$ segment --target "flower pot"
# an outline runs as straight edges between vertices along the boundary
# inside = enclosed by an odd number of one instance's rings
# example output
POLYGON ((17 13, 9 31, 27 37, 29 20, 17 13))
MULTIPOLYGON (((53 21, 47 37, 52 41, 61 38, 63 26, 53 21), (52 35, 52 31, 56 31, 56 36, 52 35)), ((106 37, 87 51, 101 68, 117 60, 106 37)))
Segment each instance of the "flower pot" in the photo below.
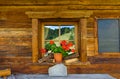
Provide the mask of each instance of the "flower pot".
POLYGON ((56 63, 62 63, 62 54, 60 53, 54 53, 54 58, 56 63))

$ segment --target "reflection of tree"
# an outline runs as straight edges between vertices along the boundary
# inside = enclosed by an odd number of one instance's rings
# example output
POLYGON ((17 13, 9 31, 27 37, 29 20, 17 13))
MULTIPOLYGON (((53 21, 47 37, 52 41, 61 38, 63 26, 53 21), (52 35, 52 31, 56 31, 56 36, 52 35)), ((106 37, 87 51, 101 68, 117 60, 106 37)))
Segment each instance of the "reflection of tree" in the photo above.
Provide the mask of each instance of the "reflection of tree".
MULTIPOLYGON (((48 40, 54 39, 58 37, 59 37, 59 29, 55 29, 45 28, 45 39, 48 40)), ((69 38, 71 41, 74 37, 74 28, 71 28, 67 27, 65 28, 61 28, 61 35, 68 33, 70 33, 70 37, 66 37, 69 38)))
POLYGON ((52 30, 54 29, 46 28, 45 29, 45 39, 48 40, 54 39, 54 38, 58 37, 58 32, 59 34, 58 29, 52 30))
POLYGON ((72 30, 69 28, 61 28, 61 35, 66 34, 64 33, 68 33, 72 30))
POLYGON ((45 36, 44 34, 45 39, 47 39, 48 33, 49 32, 49 28, 45 28, 45 33, 44 31, 45 36))
POLYGON ((74 29, 75 28, 71 29, 71 32, 69 40, 73 40, 74 38, 74 29))

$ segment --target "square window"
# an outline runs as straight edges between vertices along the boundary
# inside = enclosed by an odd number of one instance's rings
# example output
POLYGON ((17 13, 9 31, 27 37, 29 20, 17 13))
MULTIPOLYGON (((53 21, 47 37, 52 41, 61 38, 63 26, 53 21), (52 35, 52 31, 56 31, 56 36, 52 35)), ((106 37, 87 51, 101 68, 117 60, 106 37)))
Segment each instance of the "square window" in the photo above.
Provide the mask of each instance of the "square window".
POLYGON ((98 49, 99 53, 107 53, 110 52, 108 53, 118 52, 116 53, 120 52, 120 27, 119 23, 120 21, 117 19, 98 19, 98 47, 99 51, 98 49))
POLYGON ((76 25, 74 24, 68 23, 64 24, 66 23, 57 23, 51 22, 53 23, 43 23, 43 34, 44 32, 43 37, 43 46, 41 47, 44 47, 46 43, 47 44, 50 40, 54 40, 55 44, 56 42, 56 45, 60 46, 59 45, 62 40, 70 41, 74 43, 76 46, 76 39, 75 39, 77 34, 75 33, 78 33, 74 31, 76 31, 75 28, 76 30, 76 25))

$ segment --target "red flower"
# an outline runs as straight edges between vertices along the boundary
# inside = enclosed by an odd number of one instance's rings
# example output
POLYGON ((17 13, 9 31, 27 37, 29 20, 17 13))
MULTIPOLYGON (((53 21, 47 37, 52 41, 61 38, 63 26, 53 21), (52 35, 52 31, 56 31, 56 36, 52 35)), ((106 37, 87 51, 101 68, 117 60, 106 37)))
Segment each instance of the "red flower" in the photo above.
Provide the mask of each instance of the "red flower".
POLYGON ((62 45, 62 46, 67 44, 68 43, 64 40, 62 41, 61 42, 60 44, 62 45))
POLYGON ((69 42, 68 45, 69 47, 73 46, 72 42, 69 42))
POLYGON ((46 53, 46 49, 43 48, 39 51, 41 51, 41 53, 46 53))
POLYGON ((67 51, 70 49, 68 45, 66 45, 64 50, 67 51))
POLYGON ((50 44, 54 44, 54 41, 52 40, 50 40, 50 44))
POLYGON ((66 46, 64 45, 62 47, 65 51, 66 46))
POLYGON ((75 49, 71 49, 71 52, 75 53, 75 49))

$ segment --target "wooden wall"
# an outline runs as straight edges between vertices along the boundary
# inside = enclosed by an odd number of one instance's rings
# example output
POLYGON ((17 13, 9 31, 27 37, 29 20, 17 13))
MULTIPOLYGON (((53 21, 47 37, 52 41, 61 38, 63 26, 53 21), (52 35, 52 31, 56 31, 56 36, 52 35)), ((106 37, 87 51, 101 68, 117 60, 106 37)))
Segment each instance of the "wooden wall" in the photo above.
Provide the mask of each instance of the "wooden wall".
MULTIPOLYGON (((93 66, 90 66, 91 68, 94 67, 95 71, 94 72, 101 71, 96 68, 99 68, 99 64, 101 65, 102 61, 106 60, 108 58, 101 59, 101 57, 92 57, 95 56, 97 51, 96 42, 97 37, 96 36, 96 31, 95 18, 103 17, 104 18, 113 16, 119 18, 120 14, 120 1, 118 0, 76 0, 58 0, 60 1, 52 0, 17 0, 19 1, 11 0, 0 0, 0 62, 6 64, 6 63, 9 64, 8 62, 14 62, 21 63, 19 62, 29 63, 33 61, 31 60, 32 54, 32 31, 32 24, 31 19, 29 19, 25 12, 30 11, 53 11, 72 10, 93 11, 93 15, 89 18, 88 17, 87 28, 87 56, 89 56, 89 60, 92 62, 93 66), (98 60, 99 63, 97 66, 97 67, 93 65, 97 62, 93 60, 98 60)), ((119 65, 120 56, 117 56, 118 59, 112 60, 110 59, 105 62, 108 64, 110 63, 114 69, 113 63, 119 65), (117 62, 113 62, 117 60, 117 62)), ((19 71, 19 73, 21 69, 19 69, 17 70, 18 65, 14 67, 13 65, 12 67, 15 72, 19 71)), ((116 71, 113 70, 112 72, 116 72, 119 67, 117 65, 117 67, 116 71)), ((83 71, 87 73, 90 72, 91 72, 92 69, 88 71, 83 71)), ((105 65, 102 67, 103 69, 108 66, 105 65)), ((27 72, 29 72, 29 70, 24 71, 27 72)), ((23 65, 22 67, 23 67, 27 68, 23 65)), ((37 71, 37 69, 34 70, 37 71)), ((103 72, 105 72, 104 69, 103 72)), ((77 73, 76 71, 75 73, 77 73)), ((86 68, 87 70, 87 67, 86 68)))

